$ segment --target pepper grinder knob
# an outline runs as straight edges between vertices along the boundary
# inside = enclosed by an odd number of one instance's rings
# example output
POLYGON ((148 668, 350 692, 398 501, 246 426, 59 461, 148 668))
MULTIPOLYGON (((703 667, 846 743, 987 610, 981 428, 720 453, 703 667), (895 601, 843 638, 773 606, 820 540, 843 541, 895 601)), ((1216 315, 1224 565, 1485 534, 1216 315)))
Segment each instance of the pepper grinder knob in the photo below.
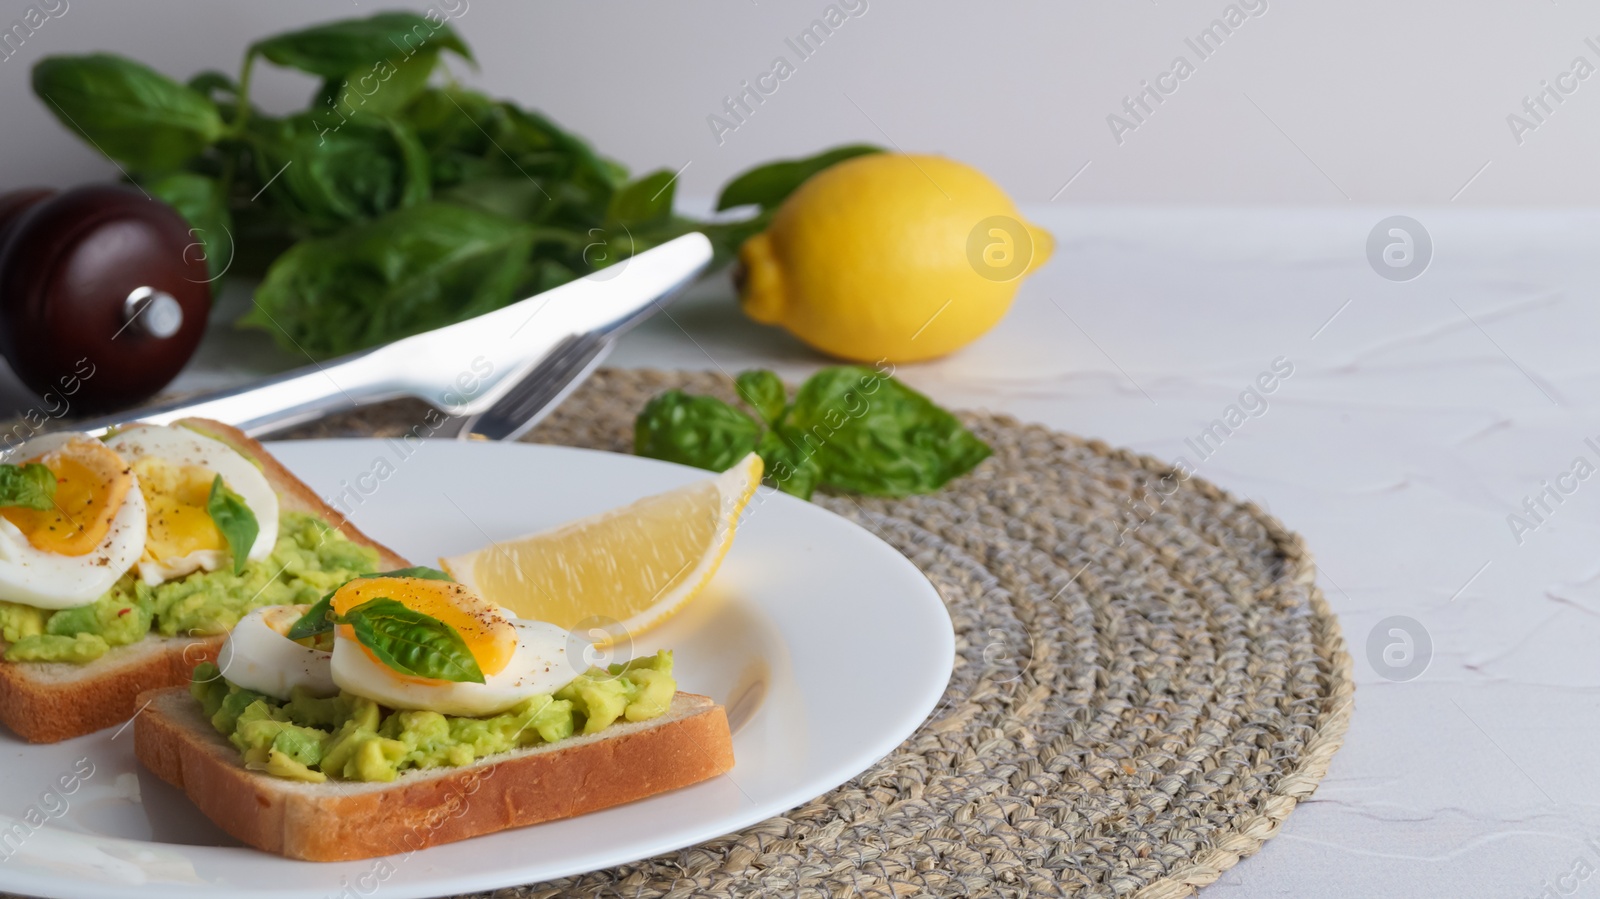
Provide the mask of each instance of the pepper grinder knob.
POLYGON ((148 286, 141 286, 136 288, 125 298, 123 312, 126 325, 137 328, 145 335, 159 339, 171 338, 180 332, 184 316, 182 305, 170 294, 148 286))

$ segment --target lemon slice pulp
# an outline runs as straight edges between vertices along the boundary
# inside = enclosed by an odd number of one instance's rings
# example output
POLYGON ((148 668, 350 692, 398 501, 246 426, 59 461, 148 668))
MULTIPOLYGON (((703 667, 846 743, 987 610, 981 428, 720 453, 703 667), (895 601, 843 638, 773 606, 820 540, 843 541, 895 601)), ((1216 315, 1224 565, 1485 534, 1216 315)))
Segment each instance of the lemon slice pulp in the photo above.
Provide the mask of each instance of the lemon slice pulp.
POLYGON ((520 618, 546 621, 568 629, 600 623, 613 637, 637 634, 669 617, 703 589, 732 545, 741 512, 759 485, 764 463, 754 452, 722 474, 539 533, 498 542, 484 548, 440 560, 447 573, 483 598, 511 610, 520 618))

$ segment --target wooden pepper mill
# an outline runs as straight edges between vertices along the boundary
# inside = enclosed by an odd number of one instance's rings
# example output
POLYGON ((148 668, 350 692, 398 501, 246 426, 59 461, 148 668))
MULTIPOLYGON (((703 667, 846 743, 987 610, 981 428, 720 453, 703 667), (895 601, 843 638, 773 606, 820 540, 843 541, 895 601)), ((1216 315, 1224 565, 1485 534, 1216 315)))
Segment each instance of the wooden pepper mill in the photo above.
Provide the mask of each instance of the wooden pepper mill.
POLYGON ((57 192, 43 188, 0 193, 0 351, 18 377, 41 397, 62 397, 73 414, 106 412, 132 406, 168 385, 193 354, 204 332, 212 301, 207 266, 199 240, 177 211, 131 187, 96 185, 57 192))

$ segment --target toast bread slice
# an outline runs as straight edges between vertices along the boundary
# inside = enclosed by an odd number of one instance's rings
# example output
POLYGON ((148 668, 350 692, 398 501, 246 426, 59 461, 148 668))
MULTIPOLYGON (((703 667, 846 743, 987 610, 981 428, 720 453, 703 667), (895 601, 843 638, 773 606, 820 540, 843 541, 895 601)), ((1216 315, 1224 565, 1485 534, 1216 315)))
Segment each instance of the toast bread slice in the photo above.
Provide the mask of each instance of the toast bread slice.
MULTIPOLYGON (((214 660, 225 638, 221 635, 163 637, 153 633, 136 643, 112 648, 106 655, 88 664, 0 661, 0 723, 31 743, 57 742, 125 722, 138 710, 137 696, 145 690, 187 684, 195 664, 214 660)), ((266 451, 259 442, 229 425, 206 419, 183 419, 177 423, 220 441, 257 462, 279 498, 281 510, 309 513, 338 528, 347 538, 375 549, 379 554, 379 571, 408 567, 410 563, 357 529, 266 451)))
POLYGON ((705 696, 679 692, 666 714, 646 722, 616 722, 598 733, 493 755, 466 766, 406 771, 391 783, 335 781, 308 784, 245 769, 239 751, 205 719, 198 703, 181 687, 145 692, 138 700, 144 711, 134 721, 135 752, 140 762, 165 781, 183 790, 202 812, 225 831, 251 846, 304 861, 340 861, 391 855, 508 829, 597 811, 710 779, 733 767, 732 741, 724 709, 705 696))

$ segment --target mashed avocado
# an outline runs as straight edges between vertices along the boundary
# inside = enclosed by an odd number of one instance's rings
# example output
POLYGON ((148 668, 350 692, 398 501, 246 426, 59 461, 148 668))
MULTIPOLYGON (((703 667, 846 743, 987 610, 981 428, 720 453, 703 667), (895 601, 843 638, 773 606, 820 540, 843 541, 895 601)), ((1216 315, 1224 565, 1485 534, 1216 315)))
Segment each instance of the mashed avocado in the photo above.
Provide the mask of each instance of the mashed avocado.
POLYGON ((392 781, 404 770, 465 765, 483 757, 517 748, 559 741, 575 733, 596 733, 617 720, 640 721, 657 717, 667 710, 676 691, 670 650, 586 673, 552 695, 533 696, 500 715, 484 718, 456 717, 429 711, 389 710, 372 701, 346 693, 320 700, 296 689, 287 703, 224 681, 215 665, 206 662, 195 669, 190 690, 215 728, 241 751, 247 768, 297 780, 319 782, 331 778, 364 781, 392 781))
POLYGON ((46 622, 51 615, 49 611, 21 604, 0 601, 0 636, 6 643, 14 643, 26 636, 43 635, 46 622))
POLYGON ((273 552, 266 560, 248 563, 238 575, 228 567, 211 572, 198 572, 152 588, 132 574, 123 576, 103 597, 88 605, 54 612, 0 600, 0 637, 11 644, 4 656, 6 661, 90 662, 104 654, 110 647, 135 643, 153 630, 163 636, 225 634, 248 612, 261 606, 312 602, 354 576, 376 570, 377 551, 349 540, 314 515, 287 511, 280 517, 279 536, 273 552))

